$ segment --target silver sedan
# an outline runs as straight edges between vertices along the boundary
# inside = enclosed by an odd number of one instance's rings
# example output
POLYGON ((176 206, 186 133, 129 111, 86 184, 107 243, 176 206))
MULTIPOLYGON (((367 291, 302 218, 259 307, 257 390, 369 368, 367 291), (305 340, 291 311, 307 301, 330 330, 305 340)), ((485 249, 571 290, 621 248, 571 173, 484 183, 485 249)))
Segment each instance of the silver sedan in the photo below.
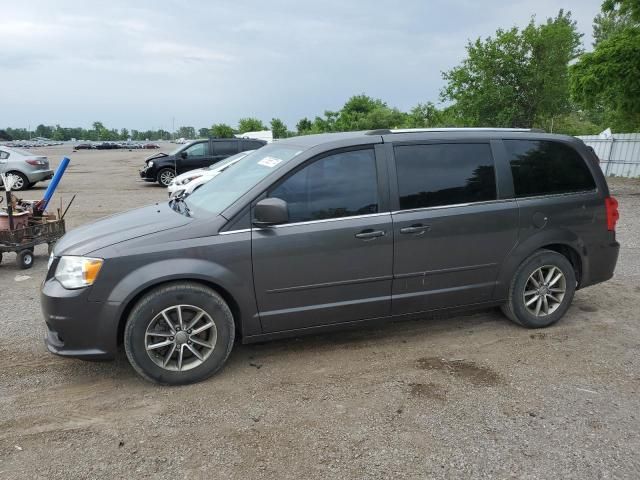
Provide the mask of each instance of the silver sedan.
POLYGON ((0 146, 0 172, 14 176, 13 190, 25 190, 33 186, 38 182, 52 178, 54 172, 50 167, 49 162, 46 156, 40 156, 24 150, 0 146))

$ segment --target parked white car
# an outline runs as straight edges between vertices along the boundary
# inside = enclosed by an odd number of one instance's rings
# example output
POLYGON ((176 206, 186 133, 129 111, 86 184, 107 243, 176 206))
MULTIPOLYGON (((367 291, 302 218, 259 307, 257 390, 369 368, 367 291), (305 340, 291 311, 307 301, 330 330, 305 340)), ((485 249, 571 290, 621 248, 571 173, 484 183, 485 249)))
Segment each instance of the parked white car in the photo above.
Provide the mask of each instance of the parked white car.
POLYGON ((255 150, 248 150, 229 157, 209 167, 193 170, 180 175, 173 179, 167 188, 170 200, 172 198, 187 196, 198 188, 255 150))

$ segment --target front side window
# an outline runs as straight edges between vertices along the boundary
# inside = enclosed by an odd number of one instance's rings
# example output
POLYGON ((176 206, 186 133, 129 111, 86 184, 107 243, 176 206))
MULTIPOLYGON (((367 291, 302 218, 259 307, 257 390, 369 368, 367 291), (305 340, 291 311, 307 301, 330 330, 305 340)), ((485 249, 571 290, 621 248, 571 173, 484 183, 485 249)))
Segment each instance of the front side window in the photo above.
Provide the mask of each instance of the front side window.
POLYGON ((205 141, 205 143, 198 143, 188 147, 185 151, 188 157, 200 157, 208 155, 208 145, 205 141))
POLYGON ((184 201, 197 217, 220 213, 231 205, 267 176, 272 174, 296 156, 301 153, 302 149, 292 145, 280 145, 276 143, 252 152, 239 160, 230 168, 226 169, 203 185, 184 201))
POLYGON ((517 198, 532 196, 586 191, 595 189, 594 180, 585 162, 577 151, 565 144, 553 141, 513 140, 503 140, 509 157, 514 186, 515 194, 517 198))
POLYGON ((416 145, 398 146, 394 147, 400 205, 401 210, 451 205, 493 200, 497 198, 494 162, 489 144, 431 144, 429 145, 416 145))
POLYGON ((268 196, 279 198, 286 201, 289 207, 289 223, 378 213, 377 176, 374 151, 369 149, 336 153, 314 161, 292 175, 270 192, 268 196))

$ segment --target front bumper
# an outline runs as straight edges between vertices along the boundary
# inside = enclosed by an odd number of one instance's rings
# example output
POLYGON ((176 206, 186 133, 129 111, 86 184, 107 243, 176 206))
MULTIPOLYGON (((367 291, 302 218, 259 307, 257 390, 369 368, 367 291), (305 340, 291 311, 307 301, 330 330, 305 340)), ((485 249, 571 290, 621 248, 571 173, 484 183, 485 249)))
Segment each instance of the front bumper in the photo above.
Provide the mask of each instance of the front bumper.
POLYGON ((50 169, 44 170, 29 171, 25 173, 29 181, 29 182, 33 183, 37 182, 51 179, 54 175, 54 171, 50 169))
POLYGON ((156 180, 156 174, 155 167, 151 167, 145 166, 139 172, 139 174, 142 180, 149 182, 155 182, 156 180))
POLYGON ((47 329, 45 337, 45 344, 50 352, 58 355, 93 360, 102 360, 113 359, 117 352, 117 340, 119 317, 119 305, 107 302, 97 302, 89 300, 90 288, 74 290, 67 290, 54 278, 49 278, 42 284, 41 297, 41 306, 47 329))

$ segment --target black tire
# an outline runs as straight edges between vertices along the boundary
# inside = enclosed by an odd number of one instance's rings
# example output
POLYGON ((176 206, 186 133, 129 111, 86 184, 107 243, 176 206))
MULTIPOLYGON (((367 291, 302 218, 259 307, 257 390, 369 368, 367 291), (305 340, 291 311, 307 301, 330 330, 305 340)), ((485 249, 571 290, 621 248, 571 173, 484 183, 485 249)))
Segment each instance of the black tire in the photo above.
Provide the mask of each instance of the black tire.
POLYGON ((1 253, 0 251, 0 264, 2 263, 3 255, 2 251, 1 253))
POLYGON ((163 168, 158 171, 156 178, 157 183, 161 186, 168 187, 171 182, 175 177, 175 173, 174 169, 168 168, 163 168))
POLYGON ((34 259, 34 255, 33 251, 29 250, 23 250, 17 253, 16 262, 17 266, 21 269, 30 269, 33 265, 34 259))
POLYGON ((20 172, 16 171, 11 171, 6 174, 11 175, 13 175, 19 178, 19 185, 12 188, 12 190, 17 191, 22 191, 26 190, 30 188, 31 184, 25 175, 20 172))
MULTIPOLYGON (((575 292, 576 284, 575 272, 572 264, 565 256, 550 250, 539 250, 532 255, 519 266, 512 280, 509 291, 508 302, 501 307, 502 311, 509 319, 526 328, 545 328, 555 323, 562 318, 570 306, 575 292), (564 276, 565 290, 560 302, 554 305, 554 309, 544 316, 537 316, 525 306, 525 288, 530 280, 531 276, 541 268, 545 269, 549 267, 556 267, 564 276)), ((537 295, 529 293, 531 301, 537 295)), ((535 305, 530 308, 535 309, 535 305)), ((539 303, 535 300, 534 304, 539 303)))
MULTIPOLYGON (((213 375, 222 368, 232 349, 235 338, 235 326, 233 316, 228 306, 221 296, 211 289, 196 282, 175 282, 157 288, 144 295, 137 303, 128 317, 124 333, 124 344, 127 357, 135 370, 143 377, 152 382, 165 385, 179 385, 190 384, 202 381, 213 375), (147 329, 165 310, 178 305, 192 306, 202 310, 208 315, 215 325, 216 338, 214 347, 202 363, 190 369, 181 371, 175 370, 177 363, 177 352, 167 347, 165 351, 157 350, 148 353, 146 347, 147 329), (173 366, 174 370, 170 370, 155 363, 167 357, 167 352, 170 359, 169 369, 173 366), (150 356, 154 355, 155 361, 150 356)), ((192 355, 190 359, 197 363, 197 359, 192 355)), ((177 333, 174 344, 178 342, 177 333)), ((191 354, 185 347, 185 353, 191 354)), ((173 341, 174 337, 165 339, 173 341)), ((185 319, 185 325, 189 321, 185 319)))

